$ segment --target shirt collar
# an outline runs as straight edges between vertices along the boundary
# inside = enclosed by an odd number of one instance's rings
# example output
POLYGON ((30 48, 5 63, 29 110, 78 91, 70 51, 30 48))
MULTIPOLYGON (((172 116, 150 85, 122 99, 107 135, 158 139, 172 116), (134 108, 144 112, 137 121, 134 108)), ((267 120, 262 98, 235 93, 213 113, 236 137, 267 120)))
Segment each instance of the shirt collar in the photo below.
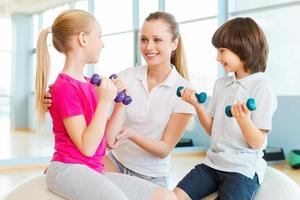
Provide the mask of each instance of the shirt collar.
POLYGON ((243 78, 238 80, 237 81, 236 76, 235 74, 229 78, 226 82, 226 87, 227 87, 233 84, 233 83, 237 83, 242 84, 240 85, 246 89, 249 88, 251 84, 254 84, 252 83, 256 81, 255 80, 262 76, 263 73, 261 72, 256 72, 258 73, 254 73, 247 76, 243 78))
MULTIPOLYGON (((171 71, 165 80, 161 83, 158 85, 172 87, 176 82, 177 78, 179 75, 179 73, 177 71, 175 66, 173 65, 172 64, 172 69, 171 71)), ((141 66, 140 68, 135 75, 135 77, 139 80, 144 82, 147 81, 147 75, 148 67, 146 64, 145 66, 141 66)))

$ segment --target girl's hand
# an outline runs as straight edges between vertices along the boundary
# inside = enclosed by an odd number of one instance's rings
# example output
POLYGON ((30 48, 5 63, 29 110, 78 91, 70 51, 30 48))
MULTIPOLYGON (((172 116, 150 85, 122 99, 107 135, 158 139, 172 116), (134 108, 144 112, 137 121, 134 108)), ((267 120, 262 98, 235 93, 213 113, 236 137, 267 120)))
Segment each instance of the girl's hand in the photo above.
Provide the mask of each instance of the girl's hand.
POLYGON ((118 92, 121 92, 125 90, 127 95, 129 95, 128 93, 128 89, 127 85, 124 84, 118 76, 117 78, 113 78, 111 79, 116 86, 118 90, 118 92))
POLYGON ((116 96, 117 92, 117 88, 113 82, 109 79, 105 77, 103 77, 101 81, 101 83, 99 87, 96 87, 96 92, 100 102, 112 102, 116 96))
POLYGON ((43 102, 43 106, 46 112, 48 112, 52 104, 52 100, 51 91, 52 84, 51 83, 48 87, 50 88, 45 92, 45 94, 43 102))
POLYGON ((250 117, 250 111, 247 106, 246 103, 243 103, 239 102, 231 106, 231 110, 232 116, 236 118, 237 120, 242 119, 246 117, 250 117))
POLYGON ((196 91, 188 88, 185 88, 185 89, 181 91, 181 98, 188 103, 194 106, 198 105, 199 104, 197 99, 195 95, 196 91))

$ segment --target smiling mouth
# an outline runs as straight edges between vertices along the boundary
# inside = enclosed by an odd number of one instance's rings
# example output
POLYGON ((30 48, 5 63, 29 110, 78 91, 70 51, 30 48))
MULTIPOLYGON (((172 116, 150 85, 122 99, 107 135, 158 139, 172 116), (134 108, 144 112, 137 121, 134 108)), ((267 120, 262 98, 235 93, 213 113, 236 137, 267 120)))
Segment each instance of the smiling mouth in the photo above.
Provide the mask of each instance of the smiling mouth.
POLYGON ((158 53, 145 53, 146 57, 151 59, 152 58, 153 58, 159 55, 158 53))

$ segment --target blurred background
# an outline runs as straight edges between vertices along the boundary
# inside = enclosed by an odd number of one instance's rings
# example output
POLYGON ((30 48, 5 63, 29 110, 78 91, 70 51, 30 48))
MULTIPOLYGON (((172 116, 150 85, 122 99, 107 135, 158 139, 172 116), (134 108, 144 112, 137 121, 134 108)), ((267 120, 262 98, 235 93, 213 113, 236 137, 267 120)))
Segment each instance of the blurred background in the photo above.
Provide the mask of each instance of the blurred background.
MULTIPOLYGON (((300 108, 300 56, 299 52, 300 42, 300 0, 174 0, 53 0, 49 1, 31 0, 0 0, 0 167, 32 162, 36 164, 49 161, 52 152, 51 122, 49 118, 43 131, 36 132, 36 121, 34 109, 35 51, 38 34, 41 30, 52 25, 54 19, 62 11, 71 8, 77 8, 85 10, 95 15, 102 27, 105 48, 101 53, 100 63, 86 67, 86 76, 96 72, 106 76, 120 71, 126 68, 145 64, 139 52, 139 30, 146 16, 151 12, 162 10, 172 13, 180 24, 180 28, 183 39, 191 82, 198 91, 204 91, 211 95, 214 83, 217 78, 225 75, 216 62, 216 51, 211 43, 211 37, 219 25, 234 17, 251 17, 258 22, 266 34, 270 50, 266 75, 278 96, 278 108, 273 120, 273 129, 269 136, 269 146, 282 148, 285 154, 292 149, 300 148, 299 138, 300 108)), ((206 149, 210 141, 196 119, 194 125, 186 131, 184 137, 192 140, 195 151, 206 149)), ((64 57, 56 51, 49 40, 51 63, 50 84, 63 67, 64 57)))

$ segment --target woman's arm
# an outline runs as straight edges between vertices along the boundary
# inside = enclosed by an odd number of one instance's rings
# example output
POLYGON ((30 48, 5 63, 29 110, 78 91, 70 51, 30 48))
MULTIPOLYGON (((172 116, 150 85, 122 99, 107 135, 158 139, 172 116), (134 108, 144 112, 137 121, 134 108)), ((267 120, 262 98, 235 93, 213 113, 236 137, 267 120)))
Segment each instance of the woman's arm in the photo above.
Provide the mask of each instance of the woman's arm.
POLYGON ((156 140, 143 137, 137 134, 132 130, 128 128, 123 130, 117 137, 118 140, 123 140, 127 138, 138 145, 139 146, 146 151, 153 154, 158 157, 163 158, 167 157, 171 152, 183 134, 187 127, 192 117, 192 114, 174 113, 173 113, 170 118, 167 125, 162 137, 160 140, 156 140))

